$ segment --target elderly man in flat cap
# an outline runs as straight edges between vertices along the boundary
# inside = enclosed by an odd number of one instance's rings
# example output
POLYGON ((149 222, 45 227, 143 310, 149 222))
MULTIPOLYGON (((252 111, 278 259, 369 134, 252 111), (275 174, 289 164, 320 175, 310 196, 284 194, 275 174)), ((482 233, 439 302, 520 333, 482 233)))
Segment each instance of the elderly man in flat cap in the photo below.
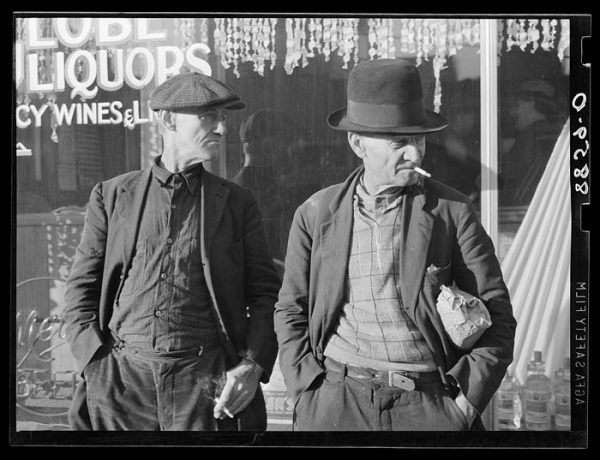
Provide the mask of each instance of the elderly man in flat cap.
POLYGON ((171 77, 151 94, 150 107, 156 111, 163 138, 163 152, 149 168, 124 174, 96 185, 91 194, 82 236, 67 285, 64 317, 73 354, 83 378, 74 397, 70 418, 73 429, 116 430, 266 430, 266 410, 259 382, 267 382, 278 351, 273 326, 273 314, 279 281, 267 247, 258 206, 249 192, 204 170, 202 163, 220 155, 227 111, 245 107, 238 96, 218 80, 198 73, 184 73, 171 77))
POLYGON ((512 358, 515 326, 510 300, 490 238, 479 223, 468 197, 419 172, 425 149, 425 134, 443 129, 447 124, 440 115, 424 110, 421 84, 417 67, 404 60, 384 59, 360 63, 349 73, 347 107, 330 115, 329 126, 347 132, 349 146, 364 163, 343 182, 317 192, 297 209, 290 232, 283 283, 275 311, 275 326, 280 349, 280 364, 286 386, 295 402, 295 430, 418 430, 459 431, 484 428, 479 417, 500 383, 512 358), (474 344, 466 349, 457 347, 435 306, 443 285, 479 298, 487 308, 492 323, 474 344))

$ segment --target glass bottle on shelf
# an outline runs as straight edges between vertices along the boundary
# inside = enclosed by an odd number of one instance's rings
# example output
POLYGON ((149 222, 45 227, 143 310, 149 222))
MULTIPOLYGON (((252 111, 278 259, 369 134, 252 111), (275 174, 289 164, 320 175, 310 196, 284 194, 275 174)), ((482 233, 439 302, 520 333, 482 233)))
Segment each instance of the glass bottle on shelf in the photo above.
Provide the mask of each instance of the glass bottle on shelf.
POLYGON ((533 360, 528 363, 528 376, 525 384, 524 395, 524 409, 525 429, 535 431, 544 431, 552 429, 552 421, 551 402, 553 395, 553 388, 551 379, 545 375, 545 364, 542 359, 542 351, 534 351, 533 360))
POLYGON ((554 389, 555 405, 555 426, 556 430, 565 431, 569 431, 571 428, 571 411, 570 378, 570 358, 566 357, 564 361, 564 368, 562 369, 561 378, 556 384, 554 389))
POLYGON ((496 430, 520 430, 522 423, 521 387, 515 376, 508 370, 496 394, 496 430))

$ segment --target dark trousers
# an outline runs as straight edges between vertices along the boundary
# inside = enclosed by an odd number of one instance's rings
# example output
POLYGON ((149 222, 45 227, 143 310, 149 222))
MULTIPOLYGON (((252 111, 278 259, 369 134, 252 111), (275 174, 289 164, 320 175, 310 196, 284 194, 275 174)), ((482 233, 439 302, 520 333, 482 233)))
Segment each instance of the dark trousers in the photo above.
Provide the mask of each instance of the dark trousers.
POLYGON ((361 380, 356 380, 337 372, 329 371, 300 396, 294 411, 294 430, 299 431, 458 431, 470 430, 466 418, 441 381, 417 382, 417 388, 410 391, 361 380))
POLYGON ((84 371, 87 410, 91 430, 185 431, 248 430, 264 430, 266 426, 266 415, 262 393, 259 387, 253 403, 233 419, 217 420, 212 416, 216 398, 224 382, 222 376, 226 369, 224 353, 220 347, 184 357, 156 358, 130 348, 104 347, 84 371))

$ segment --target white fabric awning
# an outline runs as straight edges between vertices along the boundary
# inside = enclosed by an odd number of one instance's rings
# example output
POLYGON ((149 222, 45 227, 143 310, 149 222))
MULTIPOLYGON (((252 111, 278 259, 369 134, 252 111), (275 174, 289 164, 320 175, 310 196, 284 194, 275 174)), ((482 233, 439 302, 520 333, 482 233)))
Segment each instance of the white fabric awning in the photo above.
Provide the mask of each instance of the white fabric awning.
POLYGON ((571 221, 569 120, 567 120, 557 141, 551 156, 522 223, 508 252, 502 263, 502 269, 509 290, 517 324, 514 359, 510 369, 522 384, 526 380, 528 363, 532 358, 533 350, 541 350, 546 364, 546 375, 552 377, 555 371, 563 366, 564 358, 570 355, 570 289, 571 221))

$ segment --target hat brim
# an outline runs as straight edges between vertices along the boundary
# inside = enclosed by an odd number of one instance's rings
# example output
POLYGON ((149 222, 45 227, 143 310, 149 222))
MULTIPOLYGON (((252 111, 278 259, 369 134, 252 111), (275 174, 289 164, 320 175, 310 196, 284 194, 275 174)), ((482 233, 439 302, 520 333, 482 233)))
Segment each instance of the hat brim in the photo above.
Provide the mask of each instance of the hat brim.
POLYGON ((201 108, 223 108, 229 110, 239 110, 244 108, 247 106, 240 99, 236 98, 235 99, 219 100, 212 102, 208 104, 196 104, 176 106, 167 108, 168 107, 154 107, 151 105, 151 110, 157 111, 162 109, 167 110, 174 112, 187 112, 185 111, 201 108))
POLYGON ((328 125, 332 128, 337 130, 373 133, 408 134, 422 134, 435 132, 446 128, 448 124, 445 118, 434 112, 425 110, 426 118, 424 122, 416 125, 386 126, 382 126, 378 127, 361 125, 352 122, 347 119, 347 108, 342 108, 329 115, 328 120, 328 125))
POLYGON ((204 108, 223 108, 229 110, 239 110, 244 108, 247 106, 239 98, 232 99, 219 101, 202 106, 204 108))

